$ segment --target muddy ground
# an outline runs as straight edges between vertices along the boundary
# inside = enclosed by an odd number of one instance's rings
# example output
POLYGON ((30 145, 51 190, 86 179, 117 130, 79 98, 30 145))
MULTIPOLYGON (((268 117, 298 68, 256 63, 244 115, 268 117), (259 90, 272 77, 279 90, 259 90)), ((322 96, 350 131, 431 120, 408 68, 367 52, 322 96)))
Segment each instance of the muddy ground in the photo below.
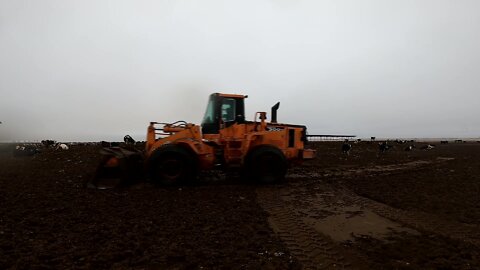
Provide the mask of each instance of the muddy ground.
POLYGON ((480 143, 460 143, 438 144, 431 150, 404 151, 405 145, 398 144, 386 153, 380 154, 376 143, 365 142, 354 144, 350 155, 342 155, 339 142, 323 142, 310 145, 318 151, 318 159, 289 170, 286 183, 274 186, 263 186, 241 183, 235 175, 205 174, 197 184, 173 188, 160 188, 145 184, 123 189, 105 190, 85 189, 85 182, 92 177, 99 158, 99 146, 73 146, 67 151, 44 150, 33 157, 13 157, 10 145, 0 145, 0 269, 50 269, 55 268, 102 269, 107 268, 132 269, 480 269, 480 143))

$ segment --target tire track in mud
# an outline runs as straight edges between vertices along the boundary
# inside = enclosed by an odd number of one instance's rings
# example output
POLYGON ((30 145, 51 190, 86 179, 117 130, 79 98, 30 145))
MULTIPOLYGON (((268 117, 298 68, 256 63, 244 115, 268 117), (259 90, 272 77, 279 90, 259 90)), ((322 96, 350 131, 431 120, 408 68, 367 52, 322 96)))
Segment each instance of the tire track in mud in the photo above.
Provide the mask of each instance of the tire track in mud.
MULTIPOLYGON (((364 197, 343 186, 338 186, 337 191, 344 201, 370 210, 383 217, 403 225, 417 230, 440 235, 444 237, 472 244, 477 247, 480 247, 480 225, 475 225, 462 223, 452 220, 446 220, 435 215, 418 211, 408 211, 395 208, 369 198, 364 197)), ((373 175, 377 176, 382 175, 388 175, 394 173, 402 173, 402 171, 415 169, 420 170, 427 166, 438 165, 453 160, 453 158, 443 157, 437 157, 436 161, 422 161, 422 160, 411 162, 392 165, 377 166, 360 168, 352 168, 343 172, 339 171, 329 174, 327 176, 346 177, 362 174, 366 176, 373 175)), ((322 177, 318 175, 314 177, 310 172, 303 175, 297 175, 301 178, 309 177, 310 182, 322 181, 322 177)), ((298 183, 299 187, 303 185, 298 183)))
POLYGON ((359 175, 385 175, 399 173, 406 170, 417 169, 422 169, 432 165, 437 164, 451 160, 451 158, 445 158, 439 157, 436 161, 426 160, 420 160, 397 164, 382 165, 366 166, 352 166, 344 168, 324 168, 321 172, 315 171, 309 171, 295 170, 287 176, 293 178, 310 178, 333 177, 353 177, 359 175))
MULTIPOLYGON (((408 227, 418 230, 441 235, 441 236, 472 244, 477 247, 480 247, 480 226, 476 225, 466 224, 451 220, 446 220, 435 215, 418 211, 409 211, 398 209, 365 197, 361 196, 350 190, 343 188, 346 198, 351 200, 351 203, 370 209, 379 215, 402 224, 408 227)), ((454 158, 444 157, 437 157, 435 161, 424 161, 420 160, 401 164, 382 166, 386 169, 384 170, 377 166, 372 169, 366 168, 359 171, 367 175, 372 174, 383 174, 387 175, 391 173, 400 173, 405 170, 412 169, 421 169, 426 167, 424 166, 438 165, 455 159, 454 158)))
MULTIPOLYGON (((304 179, 306 181, 295 181, 280 187, 263 187, 257 189, 257 199, 262 208, 270 214, 269 221, 274 231, 290 251, 303 265, 305 269, 354 269, 353 265, 358 266, 358 262, 362 260, 360 254, 352 253, 330 238, 331 235, 315 226, 326 217, 337 214, 350 208, 359 208, 361 212, 370 211, 397 224, 422 232, 440 235, 447 238, 469 243, 480 248, 480 226, 460 223, 452 220, 444 220, 439 217, 428 213, 398 209, 362 196, 347 188, 339 182, 326 181, 325 176, 314 176, 307 171, 303 175, 298 173, 289 177, 304 179), (336 212, 327 210, 341 209, 336 212)), ((441 159, 434 162, 411 162, 403 164, 387 165, 383 171, 381 166, 376 166, 372 168, 354 168, 340 177, 351 177, 359 174, 368 175, 387 175, 413 169, 417 170, 423 167, 448 161, 450 159, 441 159)), ((342 172, 335 172, 339 177, 342 172)))
POLYGON ((466 224, 450 220, 448 221, 437 216, 422 212, 412 211, 408 211, 391 207, 387 205, 368 198, 362 197, 349 190, 345 190, 346 196, 350 201, 351 203, 356 204, 369 209, 379 215, 406 226, 417 230, 440 235, 444 237, 472 244, 477 247, 480 247, 480 226, 476 225, 466 224))
POLYGON ((301 262, 305 269, 352 269, 352 263, 348 261, 341 251, 338 246, 327 237, 320 234, 302 221, 302 217, 283 200, 278 190, 273 190, 265 188, 261 188, 257 190, 257 196, 259 204, 270 214, 269 221, 274 231, 278 236, 285 243, 291 254, 297 258, 301 262))

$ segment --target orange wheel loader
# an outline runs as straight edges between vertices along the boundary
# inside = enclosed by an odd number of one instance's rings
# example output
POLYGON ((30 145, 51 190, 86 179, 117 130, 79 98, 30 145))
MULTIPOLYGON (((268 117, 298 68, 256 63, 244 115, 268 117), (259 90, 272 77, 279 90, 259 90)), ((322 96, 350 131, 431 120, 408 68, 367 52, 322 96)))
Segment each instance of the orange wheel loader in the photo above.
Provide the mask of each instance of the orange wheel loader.
POLYGON ((102 187, 102 183, 125 184, 131 183, 145 177, 157 185, 168 186, 181 184, 196 179, 199 171, 216 169, 231 170, 238 170, 244 178, 266 184, 281 182, 284 178, 288 167, 293 164, 297 164, 306 159, 313 159, 316 151, 304 148, 307 141, 306 127, 301 125, 283 124, 277 122, 277 113, 280 103, 272 107, 271 120, 267 122, 267 112, 256 112, 253 121, 246 121, 244 106, 246 95, 214 93, 209 96, 207 108, 201 126, 181 121, 170 123, 151 122, 147 130, 145 150, 141 151, 116 147, 104 148, 101 152, 103 156, 94 180, 89 185, 96 187, 102 187))

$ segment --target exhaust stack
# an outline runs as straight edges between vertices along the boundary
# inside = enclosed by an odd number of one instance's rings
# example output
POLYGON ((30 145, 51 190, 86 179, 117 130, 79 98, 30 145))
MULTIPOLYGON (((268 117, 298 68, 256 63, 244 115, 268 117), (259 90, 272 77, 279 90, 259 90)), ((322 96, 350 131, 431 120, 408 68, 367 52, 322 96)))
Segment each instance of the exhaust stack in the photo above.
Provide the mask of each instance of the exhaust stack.
POLYGON ((272 107, 271 112, 272 116, 271 117, 271 123, 277 123, 277 110, 279 109, 280 103, 281 102, 278 102, 272 107))

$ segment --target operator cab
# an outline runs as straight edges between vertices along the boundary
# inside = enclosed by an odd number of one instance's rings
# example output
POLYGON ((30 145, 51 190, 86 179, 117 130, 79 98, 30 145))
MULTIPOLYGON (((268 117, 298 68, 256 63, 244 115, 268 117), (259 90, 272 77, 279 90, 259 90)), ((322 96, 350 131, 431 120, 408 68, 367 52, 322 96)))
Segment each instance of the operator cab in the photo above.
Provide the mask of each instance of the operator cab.
POLYGON ((201 125, 203 134, 218 134, 222 123, 226 128, 236 123, 242 123, 245 121, 244 100, 249 96, 228 94, 215 93, 210 95, 206 111, 201 125))

